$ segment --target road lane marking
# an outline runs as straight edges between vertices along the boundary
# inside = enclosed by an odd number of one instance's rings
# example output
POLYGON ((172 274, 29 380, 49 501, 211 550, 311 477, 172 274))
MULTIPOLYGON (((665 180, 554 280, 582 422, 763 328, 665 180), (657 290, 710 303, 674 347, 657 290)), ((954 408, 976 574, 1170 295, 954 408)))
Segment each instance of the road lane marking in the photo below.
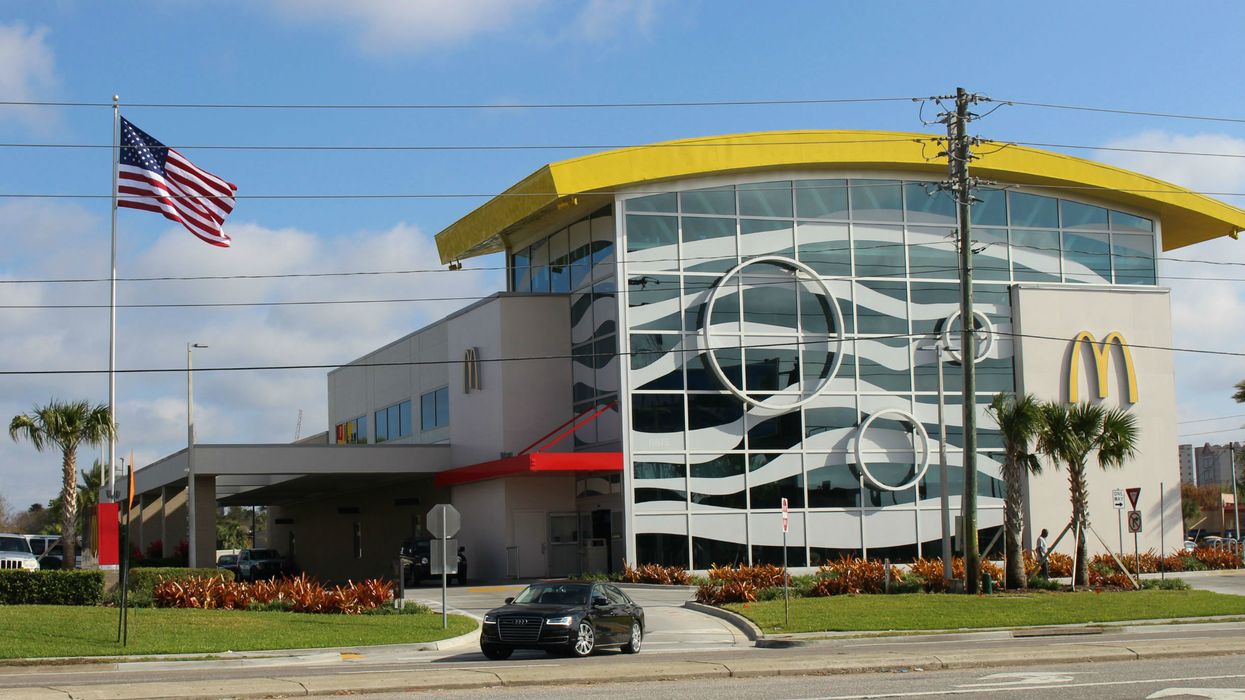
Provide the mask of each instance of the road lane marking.
MULTIPOLYGON (((820 696, 800 698, 795 700, 874 700, 888 698, 927 697, 943 695, 964 695, 988 693, 997 693, 1001 690, 996 686, 986 688, 956 688, 926 691, 897 692, 834 696, 820 696)), ((1172 683, 1186 681, 1224 680, 1245 678, 1245 674, 1229 674, 1225 675, 1170 678, 1142 679, 1074 683, 1059 685, 1059 689, 1135 685, 1150 683, 1172 683)), ((1007 690, 1050 690, 1050 685, 1033 685, 1031 686, 1008 686, 1007 690)))

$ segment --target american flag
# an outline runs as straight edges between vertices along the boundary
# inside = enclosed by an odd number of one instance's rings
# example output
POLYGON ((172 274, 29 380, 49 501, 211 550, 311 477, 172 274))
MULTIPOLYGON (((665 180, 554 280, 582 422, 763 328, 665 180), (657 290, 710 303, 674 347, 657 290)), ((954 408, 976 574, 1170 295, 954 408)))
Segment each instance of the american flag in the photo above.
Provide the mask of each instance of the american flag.
POLYGON ((182 225, 193 234, 206 242, 216 246, 229 247, 232 241, 222 230, 224 219, 234 208, 237 187, 197 167, 175 150, 166 146, 125 119, 121 117, 118 174, 117 206, 156 212, 182 225))

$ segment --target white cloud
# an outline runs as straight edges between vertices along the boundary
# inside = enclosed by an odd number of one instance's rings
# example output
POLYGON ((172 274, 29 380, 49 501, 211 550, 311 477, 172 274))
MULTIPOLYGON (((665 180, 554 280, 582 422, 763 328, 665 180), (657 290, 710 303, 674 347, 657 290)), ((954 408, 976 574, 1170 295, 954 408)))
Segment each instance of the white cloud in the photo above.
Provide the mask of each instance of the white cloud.
MULTIPOLYGON (((424 274, 242 280, 119 283, 118 303, 228 302, 453 297, 466 299, 424 303, 182 309, 118 309, 118 368, 185 368, 185 342, 201 342, 211 347, 195 352, 195 368, 305 364, 341 365, 500 288, 496 273, 442 272, 424 274)), ((135 235, 118 265, 121 276, 267 274, 435 268, 437 258, 431 235, 404 223, 384 230, 328 234, 291 228, 273 229, 241 221, 226 227, 235 245, 226 251, 202 244, 180 228, 171 225, 145 242, 135 235)), ((299 409, 304 410, 302 437, 327 429, 326 369, 251 372, 207 371, 195 375, 196 428, 201 441, 221 443, 287 442, 293 439, 299 409)), ((10 259, 0 264, 0 279, 104 276, 108 265, 107 219, 72 205, 16 203, 0 207, 0 229, 26 231, 24 238, 43 242, 22 250, 20 275, 10 259)), ((71 310, 0 310, 6 333, 0 335, 0 365, 6 370, 100 368, 107 366, 107 309, 71 310)), ((133 450, 140 466, 183 448, 185 437, 185 373, 176 371, 156 374, 119 374, 117 384, 120 455, 133 450)), ((59 490, 59 454, 38 454, 28 445, 0 439, 0 493, 19 507, 50 498, 59 490)), ((51 398, 106 400, 106 375, 0 375, 0 418, 7 419, 51 398)), ((16 284, 2 287, 6 304, 107 303, 107 284, 16 284)), ((99 452, 95 449, 80 451, 80 462, 88 464, 99 452)))
MULTIPOLYGON (((1172 289, 1173 344, 1178 347, 1214 350, 1240 351, 1239 319, 1245 318, 1245 282, 1214 279, 1221 278, 1245 280, 1245 265, 1214 265, 1169 261, 1160 263, 1161 284, 1172 289)), ((1245 158, 1142 153, 1101 150, 1094 156, 1100 160, 1203 192, 1245 192, 1245 158)), ((1245 358, 1179 353, 1175 357, 1179 414, 1183 420, 1240 414, 1243 408, 1230 399, 1233 385, 1245 378, 1245 358)), ((1245 140, 1219 134, 1177 134, 1161 131, 1150 131, 1108 142, 1105 147, 1150 150, 1245 155, 1245 140)), ((1163 257, 1245 264, 1245 241, 1222 238, 1167 252, 1163 257)), ((1199 435, 1180 440, 1197 443, 1241 438, 1243 433, 1199 435)), ((1239 422, 1189 424, 1187 432, 1199 432, 1226 425, 1235 427, 1239 422)), ((1240 206, 1239 198, 1221 197, 1227 202, 1240 206)))
POLYGON ((545 0, 457 0, 450 2, 439 0, 352 0, 348 3, 337 0, 273 0, 280 15, 299 20, 332 23, 358 33, 359 44, 366 53, 380 53, 399 50, 415 52, 460 43, 481 34, 501 30, 544 4, 545 0))
POLYGON ((642 32, 648 32, 655 23, 658 13, 659 0, 588 0, 573 21, 568 37, 592 40, 606 39, 618 34, 620 29, 634 28, 642 32))
MULTIPOLYGON (((36 101, 45 96, 58 83, 52 49, 44 42, 49 30, 43 27, 32 29, 21 23, 0 24, 0 93, 8 101, 36 101)), ((28 107, 14 107, 0 111, 0 119, 7 117, 33 128, 46 129, 50 111, 44 108, 28 107)))

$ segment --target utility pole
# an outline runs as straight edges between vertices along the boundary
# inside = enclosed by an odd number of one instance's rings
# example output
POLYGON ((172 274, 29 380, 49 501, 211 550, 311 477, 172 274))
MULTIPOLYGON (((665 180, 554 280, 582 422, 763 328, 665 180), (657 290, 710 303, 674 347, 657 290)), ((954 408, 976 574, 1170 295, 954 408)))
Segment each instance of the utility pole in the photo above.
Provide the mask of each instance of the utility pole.
POLYGON ((965 592, 973 595, 979 591, 981 572, 977 518, 977 499, 976 364, 976 344, 972 286, 973 252, 970 221, 972 196, 972 185, 968 166, 971 155, 967 124, 973 117, 968 108, 980 98, 958 87, 955 96, 955 112, 945 116, 948 132, 947 153, 950 171, 949 189, 957 203, 960 287, 961 291, 960 317, 961 331, 960 360, 963 372, 963 484, 962 514, 966 579, 965 592))

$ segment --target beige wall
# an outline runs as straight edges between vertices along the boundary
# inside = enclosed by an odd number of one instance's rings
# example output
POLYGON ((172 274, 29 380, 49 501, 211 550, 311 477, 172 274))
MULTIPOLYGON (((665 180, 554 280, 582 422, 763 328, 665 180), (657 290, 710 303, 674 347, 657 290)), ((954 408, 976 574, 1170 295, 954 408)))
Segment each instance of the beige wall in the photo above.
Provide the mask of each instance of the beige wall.
MULTIPOLYGON (((1118 548, 1117 514, 1110 495, 1114 488, 1141 487, 1139 506, 1143 520, 1140 550, 1160 549, 1160 482, 1165 492, 1166 550, 1178 549, 1182 542, 1179 493, 1180 479, 1177 459, 1175 386, 1171 351, 1138 346, 1172 347, 1169 294, 1167 290, 1021 285, 1013 287, 1013 314, 1017 343, 1017 389, 1047 400, 1068 401, 1069 359, 1079 362, 1079 400, 1098 401, 1097 376, 1089 349, 1078 345, 1078 356, 1072 358, 1072 341, 1081 330, 1091 332, 1099 341, 1110 332, 1119 332, 1130 345, 1138 391, 1136 404, 1128 402, 1125 369, 1118 349, 1111 349, 1108 376, 1108 397, 1101 402, 1110 408, 1123 407, 1137 417, 1140 436, 1137 456, 1121 469, 1103 472, 1091 458, 1088 478, 1091 525, 1111 548, 1118 548)), ((1043 474, 1030 480, 1026 540, 1030 547, 1041 527, 1049 529, 1054 537, 1071 519, 1066 471, 1047 466, 1043 474)), ((1124 549, 1131 552, 1133 543, 1125 525, 1124 549)), ((1089 536, 1090 551, 1104 551, 1094 537, 1089 536)), ((1059 546, 1059 551, 1070 552, 1070 536, 1059 546)))
POLYGON ((497 581, 505 577, 506 548, 509 544, 504 480, 499 479, 489 480, 453 486, 451 501, 463 517, 459 536, 459 544, 467 548, 466 553, 470 578, 474 580, 497 581))

